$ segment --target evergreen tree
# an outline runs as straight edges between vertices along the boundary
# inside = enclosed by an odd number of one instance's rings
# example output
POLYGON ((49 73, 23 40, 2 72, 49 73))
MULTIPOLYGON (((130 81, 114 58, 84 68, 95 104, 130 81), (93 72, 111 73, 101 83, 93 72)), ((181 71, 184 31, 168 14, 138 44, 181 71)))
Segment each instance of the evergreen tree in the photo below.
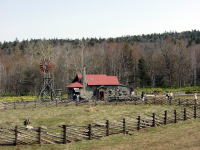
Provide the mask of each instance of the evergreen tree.
POLYGON ((147 73, 147 68, 146 67, 144 58, 140 58, 138 62, 138 72, 140 81, 140 85, 141 87, 148 86, 152 83, 151 82, 150 78, 147 73))

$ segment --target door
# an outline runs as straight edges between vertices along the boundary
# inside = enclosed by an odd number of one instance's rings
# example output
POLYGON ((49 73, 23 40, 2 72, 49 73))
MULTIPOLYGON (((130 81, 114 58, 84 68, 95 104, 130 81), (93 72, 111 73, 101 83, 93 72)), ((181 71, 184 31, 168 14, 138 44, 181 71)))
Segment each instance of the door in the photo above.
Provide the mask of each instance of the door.
POLYGON ((102 91, 99 92, 99 97, 100 99, 104 99, 104 92, 102 91))

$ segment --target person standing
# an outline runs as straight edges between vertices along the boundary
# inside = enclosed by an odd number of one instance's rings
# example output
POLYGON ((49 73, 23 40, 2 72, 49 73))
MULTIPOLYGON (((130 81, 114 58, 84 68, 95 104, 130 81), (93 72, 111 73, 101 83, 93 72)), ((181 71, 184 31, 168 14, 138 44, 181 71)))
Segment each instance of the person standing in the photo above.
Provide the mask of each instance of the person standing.
POLYGON ((169 94, 171 100, 173 97, 173 93, 171 92, 169 94))
POLYGON ((76 101, 77 97, 76 94, 73 94, 73 101, 76 101))
POLYGON ((198 99, 197 94, 198 93, 194 93, 194 99, 197 100, 198 99))
POLYGON ((141 97, 142 101, 146 100, 145 99, 145 94, 142 90, 141 97))
POLYGON ((76 100, 78 103, 80 99, 80 95, 78 93, 76 100))

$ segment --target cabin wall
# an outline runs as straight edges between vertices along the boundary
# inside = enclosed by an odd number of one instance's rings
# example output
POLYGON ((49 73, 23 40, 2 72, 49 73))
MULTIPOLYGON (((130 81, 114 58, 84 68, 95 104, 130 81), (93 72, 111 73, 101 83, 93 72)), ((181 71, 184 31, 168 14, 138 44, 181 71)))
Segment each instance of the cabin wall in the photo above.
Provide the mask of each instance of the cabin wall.
POLYGON ((116 98, 116 97, 120 99, 124 99, 130 97, 130 89, 128 87, 122 86, 118 86, 116 87, 109 87, 106 91, 106 97, 104 97, 108 99, 111 98, 116 98))
MULTIPOLYGON (((130 97, 130 88, 129 88, 125 86, 87 86, 86 88, 86 92, 91 94, 87 94, 87 99, 107 99, 114 98, 125 99, 130 97)), ((81 88, 80 92, 82 90, 81 88)))

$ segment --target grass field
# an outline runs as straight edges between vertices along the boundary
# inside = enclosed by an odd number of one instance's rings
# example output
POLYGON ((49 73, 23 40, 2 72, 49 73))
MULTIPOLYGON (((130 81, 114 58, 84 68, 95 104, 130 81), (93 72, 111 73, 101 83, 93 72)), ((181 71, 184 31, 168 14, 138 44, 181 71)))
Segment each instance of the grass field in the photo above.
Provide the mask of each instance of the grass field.
MULTIPOLYGON (((3 96, 1 97, 0 95, 0 102, 7 102, 22 101, 28 101, 39 100, 39 97, 35 96, 3 96)), ((150 94, 155 93, 152 91, 162 91, 159 94, 161 95, 159 96, 164 95, 167 93, 164 91, 168 91, 165 89, 157 88, 139 88, 141 89, 137 89, 136 92, 137 96, 139 97, 141 96, 141 92, 144 91, 146 93, 152 93, 150 94)), ((175 96, 175 98, 183 98, 194 99, 194 94, 189 94, 187 95, 183 95, 175 96)), ((63 100, 64 99, 67 99, 68 95, 66 94, 62 95, 63 100)), ((198 87, 194 88, 191 89, 193 89, 200 88, 198 87)), ((200 97, 200 94, 198 94, 198 97, 200 97)), ((174 92, 177 92, 175 89, 174 92)), ((167 90, 169 91, 171 90, 167 90)), ((172 91, 173 93, 173 90, 172 91)))
POLYGON ((0 147, 0 149, 5 150, 47 150, 45 149, 52 150, 107 150, 200 150, 200 119, 195 120, 191 120, 183 122, 180 122, 176 124, 172 124, 164 126, 143 129, 133 135, 122 135, 122 134, 105 137, 99 140, 84 141, 71 143, 65 145, 61 144, 46 145, 38 146, 40 145, 24 146, 15 146, 17 147, 10 146, 4 147, 0 147))
POLYGON ((152 114, 150 113, 157 112, 162 112, 163 114, 164 110, 167 110, 177 109, 179 108, 175 106, 159 105, 128 105, 122 104, 118 105, 112 104, 114 105, 99 105, 90 107, 86 105, 82 106, 70 106, 64 107, 66 106, 58 107, 47 107, 34 108, 20 109, 6 110, 2 110, 0 114, 0 124, 3 125, 23 125, 23 120, 29 118, 31 122, 32 127, 33 126, 41 126, 54 127, 58 125, 65 124, 85 125, 89 123, 107 120, 120 120, 123 118, 135 118, 139 115, 152 114))
MULTIPOLYGON (((6 102, 21 101, 28 101, 39 100, 39 97, 37 96, 3 96, 1 97, 0 98, 0 102, 6 102)), ((66 99, 67 97, 67 95, 65 94, 61 96, 63 97, 62 98, 66 99)))
POLYGON ((189 87, 175 88, 137 88, 136 91, 137 93, 141 93, 142 91, 146 93, 150 93, 148 94, 156 92, 157 93, 161 93, 163 94, 167 92, 174 92, 172 93, 176 92, 180 92, 193 93, 199 93, 200 89, 200 86, 187 86, 189 87))
POLYGON ((29 101, 38 100, 38 97, 36 96, 3 96, 5 97, 0 97, 0 102, 4 102, 19 101, 29 101))

